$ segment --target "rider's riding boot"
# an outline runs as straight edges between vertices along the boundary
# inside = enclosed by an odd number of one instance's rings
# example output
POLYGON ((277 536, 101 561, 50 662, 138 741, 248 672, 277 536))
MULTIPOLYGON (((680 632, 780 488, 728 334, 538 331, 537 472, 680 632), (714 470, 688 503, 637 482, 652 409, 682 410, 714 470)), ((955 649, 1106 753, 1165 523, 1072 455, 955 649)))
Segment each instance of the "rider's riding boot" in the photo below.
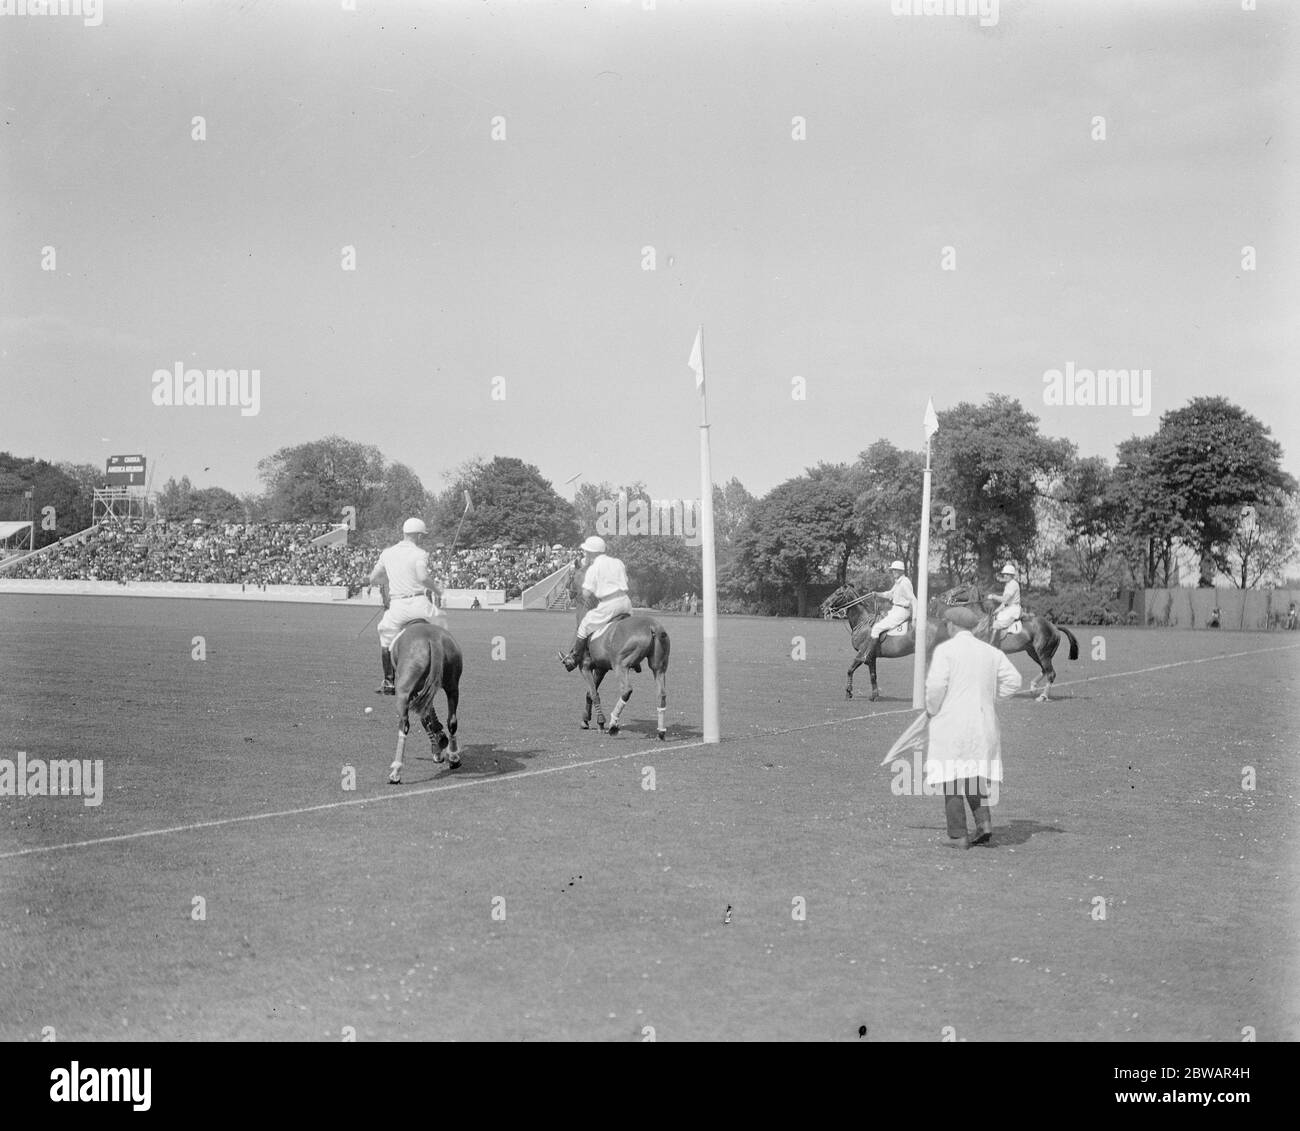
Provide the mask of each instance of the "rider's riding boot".
POLYGON ((380 689, 376 689, 376 693, 387 695, 395 695, 395 670, 391 656, 391 650, 387 648, 381 648, 381 660, 383 671, 383 683, 380 689))
POLYGON ((575 636, 574 642, 568 654, 561 654, 559 658, 567 670, 571 672, 580 666, 584 658, 587 646, 587 637, 575 636))

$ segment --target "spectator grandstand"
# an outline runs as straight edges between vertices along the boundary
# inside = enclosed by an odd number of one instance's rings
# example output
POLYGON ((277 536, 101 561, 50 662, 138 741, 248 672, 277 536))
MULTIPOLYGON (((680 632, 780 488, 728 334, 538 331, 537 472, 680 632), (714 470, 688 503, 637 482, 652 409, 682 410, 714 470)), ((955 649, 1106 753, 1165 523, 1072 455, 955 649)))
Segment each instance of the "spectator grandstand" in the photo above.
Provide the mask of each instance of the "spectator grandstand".
MULTIPOLYGON (((263 524, 157 522, 100 525, 83 543, 65 545, 9 567, 5 577, 129 582, 143 581, 273 585, 345 585, 351 595, 365 588, 379 549, 360 545, 313 546, 311 541, 334 528, 324 523, 263 524)), ((507 600, 520 596, 522 590, 573 560, 574 552, 560 547, 517 549, 499 544, 491 548, 460 549, 450 556, 437 545, 430 550, 430 570, 446 588, 506 590, 507 600)))

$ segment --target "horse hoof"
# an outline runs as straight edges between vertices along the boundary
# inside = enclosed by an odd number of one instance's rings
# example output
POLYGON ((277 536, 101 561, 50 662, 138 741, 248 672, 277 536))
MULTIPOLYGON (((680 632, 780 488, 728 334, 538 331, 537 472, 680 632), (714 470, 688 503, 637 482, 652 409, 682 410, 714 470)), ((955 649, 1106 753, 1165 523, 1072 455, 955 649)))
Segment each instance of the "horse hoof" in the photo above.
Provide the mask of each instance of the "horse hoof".
POLYGON ((453 770, 460 768, 462 764, 461 758, 457 755, 453 755, 448 758, 449 768, 453 770))
POLYGON ((662 730, 657 731, 657 736, 660 741, 666 740, 666 731, 662 730))
POLYGON ((1037 702, 1046 702, 1050 700, 1046 691, 1045 691, 1035 698, 1037 702))
POLYGON ((437 765, 447 761, 441 751, 435 751, 433 753, 433 760, 437 765))
POLYGON ((586 730, 590 730, 590 725, 589 721, 583 721, 580 725, 580 729, 586 730))
POLYGON ((620 730, 620 726, 617 724, 610 726, 608 732, 611 737, 617 736, 620 730))
POLYGON ((387 779, 388 784, 401 784, 401 777, 398 771, 395 770, 390 772, 387 779))
POLYGON ((847 690, 845 696, 846 700, 853 700, 853 693, 851 690, 847 690))
POLYGON ((873 690, 870 696, 870 701, 874 702, 879 699, 879 695, 878 691, 873 690))

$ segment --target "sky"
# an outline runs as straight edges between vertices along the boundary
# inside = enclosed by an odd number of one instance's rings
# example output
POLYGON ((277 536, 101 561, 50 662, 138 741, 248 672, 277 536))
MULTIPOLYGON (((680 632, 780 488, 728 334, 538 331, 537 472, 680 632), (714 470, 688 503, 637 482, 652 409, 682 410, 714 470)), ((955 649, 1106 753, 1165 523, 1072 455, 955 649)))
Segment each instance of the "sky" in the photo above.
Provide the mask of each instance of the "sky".
POLYGON ((1212 0, 999 3, 995 22, 972 14, 907 14, 912 0, 544 3, 195 2, 104 1, 100 16, 0 14, 0 450, 101 465, 108 455, 145 453, 160 487, 170 476, 241 492, 258 490, 257 461, 283 447, 338 433, 410 466, 431 490, 467 458, 509 454, 533 463, 567 496, 578 481, 645 482, 655 498, 698 498, 700 400, 686 359, 703 324, 714 481, 737 477, 757 496, 820 461, 851 461, 878 438, 920 449, 926 397, 941 410, 997 392, 1015 397, 1084 455, 1106 455, 1194 396, 1225 395, 1270 425, 1297 477, 1297 234, 1295 25, 1300 5, 1212 0), (1150 406, 1044 404, 1044 373, 1074 368, 1150 370, 1150 406), (257 413, 222 404, 159 405, 155 371, 181 368, 258 370, 257 413))

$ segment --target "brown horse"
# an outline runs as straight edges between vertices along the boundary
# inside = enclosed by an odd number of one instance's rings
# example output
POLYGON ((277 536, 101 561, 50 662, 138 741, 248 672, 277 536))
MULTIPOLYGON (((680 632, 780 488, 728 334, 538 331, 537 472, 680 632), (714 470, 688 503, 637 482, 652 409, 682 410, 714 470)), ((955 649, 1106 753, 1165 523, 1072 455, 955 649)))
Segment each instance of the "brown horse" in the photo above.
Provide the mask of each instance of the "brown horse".
MULTIPOLYGON (((1007 633, 1000 641, 1000 649, 1009 655, 1023 650, 1041 669, 1040 674, 1032 680, 1028 690, 1035 691, 1040 679, 1047 679, 1036 701, 1048 701, 1051 684, 1055 681, 1056 675, 1052 662, 1064 635, 1070 642, 1069 659, 1078 660, 1078 642, 1069 629, 1053 625, 1047 618, 1023 612, 1020 620, 1023 631, 1016 634, 1007 633)), ((943 615, 951 622, 972 630, 984 640, 991 634, 992 618, 985 610, 984 598, 977 584, 972 582, 957 586, 942 595, 943 615)))
MULTIPOLYGON (((655 676, 658 695, 657 718, 657 737, 662 741, 666 736, 666 679, 670 650, 669 635, 653 617, 634 614, 616 620, 603 632, 589 641, 580 670, 587 683, 585 708, 581 723, 582 729, 589 729, 594 706, 597 724, 602 731, 606 729, 606 718, 599 696, 599 687, 607 673, 616 671, 619 681, 619 698, 608 720, 609 735, 617 736, 621 728, 620 717, 632 693, 631 672, 640 673, 643 661, 655 676)), ((595 601, 585 593, 587 600, 579 604, 576 618, 578 623, 595 601)))
POLYGON ((396 704, 398 709, 399 729, 395 759, 391 765, 388 780, 389 784, 400 784, 404 749, 409 729, 409 711, 415 709, 429 737, 435 763, 447 761, 451 769, 459 768, 461 761, 457 737, 459 684, 463 668, 463 654, 458 644, 448 631, 433 623, 418 621, 407 626, 393 642, 391 653, 396 675, 396 704), (447 697, 448 720, 446 730, 439 720, 434 705, 434 696, 441 688, 447 697))
MULTIPOLYGON (((842 615, 847 618, 855 657, 847 672, 846 699, 853 699, 853 674, 864 662, 869 668, 872 688, 870 698, 873 702, 879 698, 876 670, 877 657, 890 658, 914 655, 916 644, 915 622, 913 622, 905 635, 884 635, 878 638, 871 637, 870 628, 880 616, 874 605, 875 597, 869 592, 864 594, 852 585, 845 585, 835 591, 821 605, 822 614, 828 620, 842 615), (869 613, 863 606, 869 600, 873 602, 873 608, 869 613)), ((927 625, 926 654, 930 654, 938 643, 947 638, 948 633, 947 624, 931 620, 927 625)))

